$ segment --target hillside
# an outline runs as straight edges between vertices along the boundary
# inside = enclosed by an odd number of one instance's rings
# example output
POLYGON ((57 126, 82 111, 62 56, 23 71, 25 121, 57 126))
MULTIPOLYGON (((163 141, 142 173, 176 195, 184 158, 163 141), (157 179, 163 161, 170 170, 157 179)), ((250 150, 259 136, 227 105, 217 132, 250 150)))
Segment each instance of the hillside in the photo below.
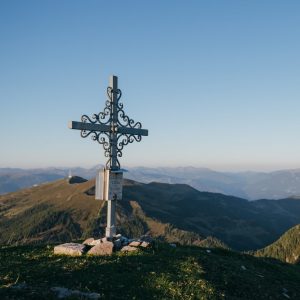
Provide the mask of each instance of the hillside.
MULTIPOLYGON (((300 199, 288 199, 275 201, 265 200, 250 202, 243 199, 217 194, 200 192, 186 185, 173 185, 157 183, 143 184, 127 180, 124 184, 124 200, 117 202, 117 219, 119 232, 127 236, 137 237, 148 232, 154 236, 169 242, 178 242, 184 244, 202 244, 208 236, 212 236, 220 240, 232 248, 238 250, 248 250, 262 248, 278 239, 284 232, 293 226, 300 223, 300 199)), ((104 202, 94 200, 94 180, 71 185, 67 180, 59 180, 52 183, 43 184, 36 187, 5 195, 0 196, 0 244, 25 243, 61 242, 86 237, 103 235, 106 221, 106 207, 104 202)), ((219 241, 209 238, 214 243, 220 245, 219 241)))
POLYGON ((268 259, 264 259, 220 249, 207 249, 195 247, 181 247, 173 248, 163 244, 156 244, 153 249, 142 251, 136 254, 115 254, 109 257, 66 257, 53 255, 53 246, 31 246, 0 248, 0 299, 58 299, 59 295, 69 293, 69 299, 200 299, 252 299, 300 299, 300 266, 281 263, 268 259))
MULTIPOLYGON (((51 183, 44 184, 33 188, 23 190, 18 192, 0 196, 0 244, 26 244, 50 242, 62 242, 92 236, 96 237, 103 236, 105 228, 106 218, 106 203, 94 200, 94 181, 86 181, 79 178, 81 177, 73 177, 69 180, 61 180, 51 183)), ((150 233, 154 237, 170 242, 208 246, 217 245, 217 246, 228 247, 216 239, 211 237, 206 238, 195 233, 179 229, 168 223, 163 223, 150 217, 145 215, 142 209, 136 201, 127 201, 125 200, 117 204, 117 220, 120 232, 127 236, 134 237, 138 237, 146 233, 150 233)), ((127 180, 125 183, 125 189, 129 186, 140 185, 127 180)))
POLYGON ((198 233, 204 236, 211 235, 216 237, 224 242, 232 248, 238 250, 245 250, 261 248, 271 243, 287 230, 300 222, 300 203, 299 199, 287 199, 274 201, 270 200, 260 200, 250 202, 244 199, 214 193, 200 192, 186 185, 173 185, 158 183, 151 183, 142 185, 128 186, 125 190, 124 194, 126 199, 130 199, 138 201, 146 215, 148 215, 163 222, 168 222, 181 229, 198 233))
POLYGON ((254 254, 259 257, 270 257, 278 259, 285 262, 292 263, 299 263, 300 259, 300 225, 296 225, 285 233, 276 241, 270 245, 266 247, 255 252, 254 254))

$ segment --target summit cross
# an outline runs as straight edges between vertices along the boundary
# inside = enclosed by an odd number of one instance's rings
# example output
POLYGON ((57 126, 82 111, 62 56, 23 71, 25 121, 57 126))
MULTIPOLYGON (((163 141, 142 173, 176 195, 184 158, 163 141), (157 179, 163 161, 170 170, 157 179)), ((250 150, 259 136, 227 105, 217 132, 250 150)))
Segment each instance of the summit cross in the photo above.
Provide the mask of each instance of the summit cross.
MULTIPOLYGON (((91 118, 87 115, 82 115, 81 122, 74 121, 70 121, 68 127, 71 129, 81 130, 81 137, 85 138, 91 136, 92 140, 96 141, 103 146, 104 154, 108 159, 105 166, 104 171, 108 174, 108 178, 113 175, 118 173, 122 173, 120 170, 120 163, 118 158, 122 157, 123 147, 135 141, 140 142, 143 136, 148 136, 148 130, 142 128, 142 124, 139 122, 135 122, 126 115, 123 109, 123 105, 120 101, 122 94, 121 90, 118 87, 118 77, 113 75, 109 79, 109 84, 107 91, 108 100, 106 101, 104 111, 97 114, 93 114, 91 118)), ((103 199, 108 201, 108 211, 107 218, 106 237, 111 238, 116 234, 115 219, 115 212, 116 200, 120 200, 115 195, 110 199, 103 199)), ((106 192, 106 195, 111 195, 108 180, 103 188, 106 192)), ((113 183, 114 176, 109 180, 113 183)))

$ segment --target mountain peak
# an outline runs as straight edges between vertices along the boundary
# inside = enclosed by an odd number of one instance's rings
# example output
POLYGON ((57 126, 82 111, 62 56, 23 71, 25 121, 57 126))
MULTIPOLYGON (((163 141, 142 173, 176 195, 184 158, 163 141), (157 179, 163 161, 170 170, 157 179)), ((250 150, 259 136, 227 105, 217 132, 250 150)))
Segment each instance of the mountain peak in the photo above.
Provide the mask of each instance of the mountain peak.
POLYGON ((79 176, 72 176, 68 178, 68 179, 69 184, 77 184, 87 182, 88 180, 83 178, 79 176))

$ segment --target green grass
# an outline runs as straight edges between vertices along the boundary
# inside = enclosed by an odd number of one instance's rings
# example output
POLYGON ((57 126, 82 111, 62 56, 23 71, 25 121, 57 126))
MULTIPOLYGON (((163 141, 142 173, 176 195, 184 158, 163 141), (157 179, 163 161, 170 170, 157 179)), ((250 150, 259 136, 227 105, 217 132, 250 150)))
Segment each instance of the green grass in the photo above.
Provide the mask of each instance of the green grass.
POLYGON ((222 249, 210 249, 210 254, 205 248, 191 247, 182 247, 172 248, 166 244, 157 244, 154 248, 145 250, 135 254, 118 253, 110 257, 70 257, 53 255, 53 246, 34 246, 6 247, 0 249, 0 299, 55 299, 55 294, 49 289, 57 286, 85 292, 95 292, 100 294, 102 299, 288 299, 283 296, 283 290, 292 299, 300 299, 300 267, 296 265, 289 265, 271 259, 259 258, 222 249), (26 282, 26 287, 18 290, 14 287, 26 282))

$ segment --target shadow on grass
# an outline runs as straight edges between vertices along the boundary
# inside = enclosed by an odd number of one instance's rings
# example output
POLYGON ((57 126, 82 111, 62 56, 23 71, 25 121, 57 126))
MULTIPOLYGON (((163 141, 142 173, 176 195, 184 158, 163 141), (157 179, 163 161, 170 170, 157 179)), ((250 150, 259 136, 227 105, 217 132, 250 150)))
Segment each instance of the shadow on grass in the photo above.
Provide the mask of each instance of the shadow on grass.
POLYGON ((182 247, 172 248, 167 245, 159 244, 155 247, 135 254, 118 254, 108 257, 70 257, 53 255, 53 247, 37 246, 12 247, 0 249, 0 299, 55 299, 55 294, 50 291, 51 287, 63 287, 83 292, 100 293, 100 299, 284 299, 288 299, 284 294, 293 299, 300 299, 300 270, 299 266, 288 265, 271 259, 259 258, 222 249, 207 249, 195 247, 182 247), (17 280, 17 284, 26 283, 26 287, 20 290, 8 287, 17 280))
POLYGON ((22 246, 24 247, 13 247, 0 250, 0 287, 2 282, 2 288, 0 294, 8 299, 37 299, 41 297, 52 299, 56 298, 49 288, 58 286, 85 292, 94 292, 99 293, 102 299, 194 299, 193 290, 190 286, 189 266, 184 266, 185 257, 169 246, 150 249, 134 254, 118 254, 108 257, 90 257, 86 256, 78 257, 55 256, 51 253, 53 248, 22 246), (5 277, 12 283, 18 277, 18 283, 26 283, 27 288, 21 291, 9 287, 5 288, 3 282, 5 277))
POLYGON ((272 258, 262 258, 223 249, 212 249, 210 253, 198 255, 198 261, 205 271, 205 280, 213 285, 215 289, 215 293, 219 295, 224 295, 224 299, 300 299, 300 266, 288 264, 272 258))

